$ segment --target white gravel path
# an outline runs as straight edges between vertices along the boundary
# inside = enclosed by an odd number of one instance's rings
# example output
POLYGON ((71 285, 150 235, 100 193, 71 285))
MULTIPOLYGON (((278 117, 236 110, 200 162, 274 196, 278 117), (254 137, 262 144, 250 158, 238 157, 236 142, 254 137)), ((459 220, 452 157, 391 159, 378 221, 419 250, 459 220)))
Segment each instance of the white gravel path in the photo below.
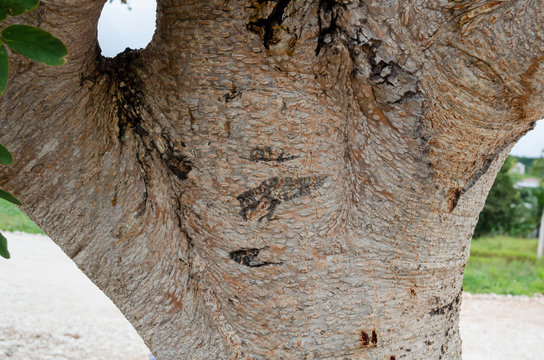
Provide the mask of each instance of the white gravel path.
MULTIPOLYGON (((3 232, 7 237, 12 259, 8 260, 0 259, 0 359, 13 360, 147 360, 149 351, 132 327, 108 298, 86 278, 52 241, 45 236, 3 232)), ((544 360, 544 296, 524 297, 464 294, 461 315, 461 333, 463 341, 463 360, 544 360)))

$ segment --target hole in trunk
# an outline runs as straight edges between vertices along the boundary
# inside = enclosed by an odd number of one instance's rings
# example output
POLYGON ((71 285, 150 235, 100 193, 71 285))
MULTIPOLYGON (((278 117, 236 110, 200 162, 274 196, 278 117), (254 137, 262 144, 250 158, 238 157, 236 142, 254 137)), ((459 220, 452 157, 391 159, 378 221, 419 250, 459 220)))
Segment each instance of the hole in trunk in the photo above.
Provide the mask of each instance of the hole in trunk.
POLYGON ((152 38, 155 31, 156 11, 156 0, 110 0, 105 3, 98 24, 98 41, 104 57, 113 57, 122 52, 127 48, 136 49, 145 48, 152 38))

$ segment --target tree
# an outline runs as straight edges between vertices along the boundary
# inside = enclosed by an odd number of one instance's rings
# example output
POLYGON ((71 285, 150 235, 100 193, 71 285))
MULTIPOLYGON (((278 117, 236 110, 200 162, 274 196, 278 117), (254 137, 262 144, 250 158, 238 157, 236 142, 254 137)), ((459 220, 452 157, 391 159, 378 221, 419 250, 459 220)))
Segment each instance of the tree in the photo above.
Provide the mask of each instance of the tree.
MULTIPOLYGON (((511 233, 517 229, 520 221, 520 208, 524 207, 520 200, 520 192, 514 188, 512 179, 509 174, 512 164, 512 160, 509 156, 502 166, 492 186, 488 195, 483 209, 479 216, 479 220, 474 232, 475 237, 491 233, 511 233)), ((533 223, 533 230, 535 224, 533 223)))
POLYGON ((530 169, 530 174, 539 178, 544 178, 544 158, 539 158, 534 160, 533 164, 530 169))
POLYGON ((13 58, 10 84, 0 103, 2 138, 17 160, 0 174, 0 185, 18 196, 29 214, 119 307, 160 359, 231 359, 238 358, 297 359, 381 359, 424 358, 461 359, 458 319, 463 271, 469 252, 470 238, 487 193, 511 146, 542 114, 543 11, 540 1, 314 1, 302 0, 158 1, 157 31, 151 44, 142 52, 127 51, 112 60, 99 57, 96 42, 96 27, 102 1, 44 1, 39 10, 24 19, 56 34, 71 52, 62 68, 50 68, 13 58))

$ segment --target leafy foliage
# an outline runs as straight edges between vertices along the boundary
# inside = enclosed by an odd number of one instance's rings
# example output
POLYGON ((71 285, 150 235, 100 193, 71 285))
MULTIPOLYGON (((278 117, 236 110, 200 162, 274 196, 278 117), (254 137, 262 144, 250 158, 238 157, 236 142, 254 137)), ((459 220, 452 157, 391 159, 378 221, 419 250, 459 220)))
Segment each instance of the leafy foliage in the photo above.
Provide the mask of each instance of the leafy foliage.
POLYGON ((4 258, 8 259, 10 258, 10 254, 7 247, 7 240, 0 232, 0 256, 4 257, 4 258))
POLYGON ((514 188, 512 180, 508 173, 512 165, 512 160, 509 156, 500 170, 490 191, 483 209, 479 216, 479 220, 474 233, 474 237, 478 237, 487 234, 508 233, 515 225, 520 208, 522 205, 520 195, 518 190, 514 188))
POLYGON ((1 144, 0 145, 0 164, 6 165, 10 165, 13 161, 13 157, 6 147, 1 144))
POLYGON ((518 181, 528 177, 527 175, 512 173, 510 170, 516 161, 524 164, 528 164, 527 169, 529 173, 534 173, 539 171, 540 163, 544 164, 544 159, 521 158, 509 157, 501 169, 489 194, 475 230, 474 237, 479 237, 485 235, 508 234, 513 236, 532 237, 535 230, 539 228, 542 213, 544 210, 544 187, 515 189, 513 185, 514 181, 518 181))
POLYGON ((11 25, 3 30, 1 34, 1 38, 12 50, 33 60, 50 65, 63 65, 66 61, 65 57, 68 53, 64 44, 59 40, 46 31, 42 30, 38 28, 26 25, 11 25))
POLYGON ((14 16, 19 15, 31 10, 35 9, 39 4, 39 0, 0 0, 0 21, 4 20, 8 14, 9 15, 14 16))
MULTIPOLYGON (((21 24, 9 26, 3 29, 0 34, 0 96, 3 94, 6 88, 9 76, 9 64, 8 53, 4 45, 5 44, 13 51, 31 59, 49 65, 63 65, 66 61, 65 56, 69 54, 63 42, 48 32, 32 26, 21 24)), ((36 8, 39 4, 39 0, 0 0, 0 21, 4 20, 7 15, 14 16, 19 15, 36 8)), ((6 147, 0 144, 0 164, 7 165, 13 163, 13 157, 6 147)), ((4 199, 16 205, 22 205, 20 201, 12 194, 0 188, 0 198, 4 199)), ((7 258, 11 257, 7 248, 7 239, 0 233, 0 256, 7 258)))
POLYGON ((535 160, 530 169, 530 174, 538 178, 544 178, 544 158, 539 158, 535 160))

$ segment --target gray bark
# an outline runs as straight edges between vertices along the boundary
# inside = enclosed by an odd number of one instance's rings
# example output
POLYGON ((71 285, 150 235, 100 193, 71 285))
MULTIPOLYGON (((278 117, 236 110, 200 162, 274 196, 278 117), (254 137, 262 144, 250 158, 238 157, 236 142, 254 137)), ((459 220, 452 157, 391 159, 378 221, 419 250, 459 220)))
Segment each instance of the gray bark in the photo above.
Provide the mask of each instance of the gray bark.
POLYGON ((157 33, 145 51, 125 53, 112 60, 100 58, 96 42, 96 26, 102 1, 50 0, 24 19, 53 32, 67 43, 70 53, 68 64, 54 69, 11 57, 12 77, 0 104, 2 140, 14 153, 17 162, 0 173, 0 185, 16 194, 25 204, 23 208, 117 305, 160 359, 461 359, 458 319, 463 270, 468 257, 472 232, 490 186, 511 145, 542 115, 543 1, 334 1, 284 0, 158 1, 157 33))

